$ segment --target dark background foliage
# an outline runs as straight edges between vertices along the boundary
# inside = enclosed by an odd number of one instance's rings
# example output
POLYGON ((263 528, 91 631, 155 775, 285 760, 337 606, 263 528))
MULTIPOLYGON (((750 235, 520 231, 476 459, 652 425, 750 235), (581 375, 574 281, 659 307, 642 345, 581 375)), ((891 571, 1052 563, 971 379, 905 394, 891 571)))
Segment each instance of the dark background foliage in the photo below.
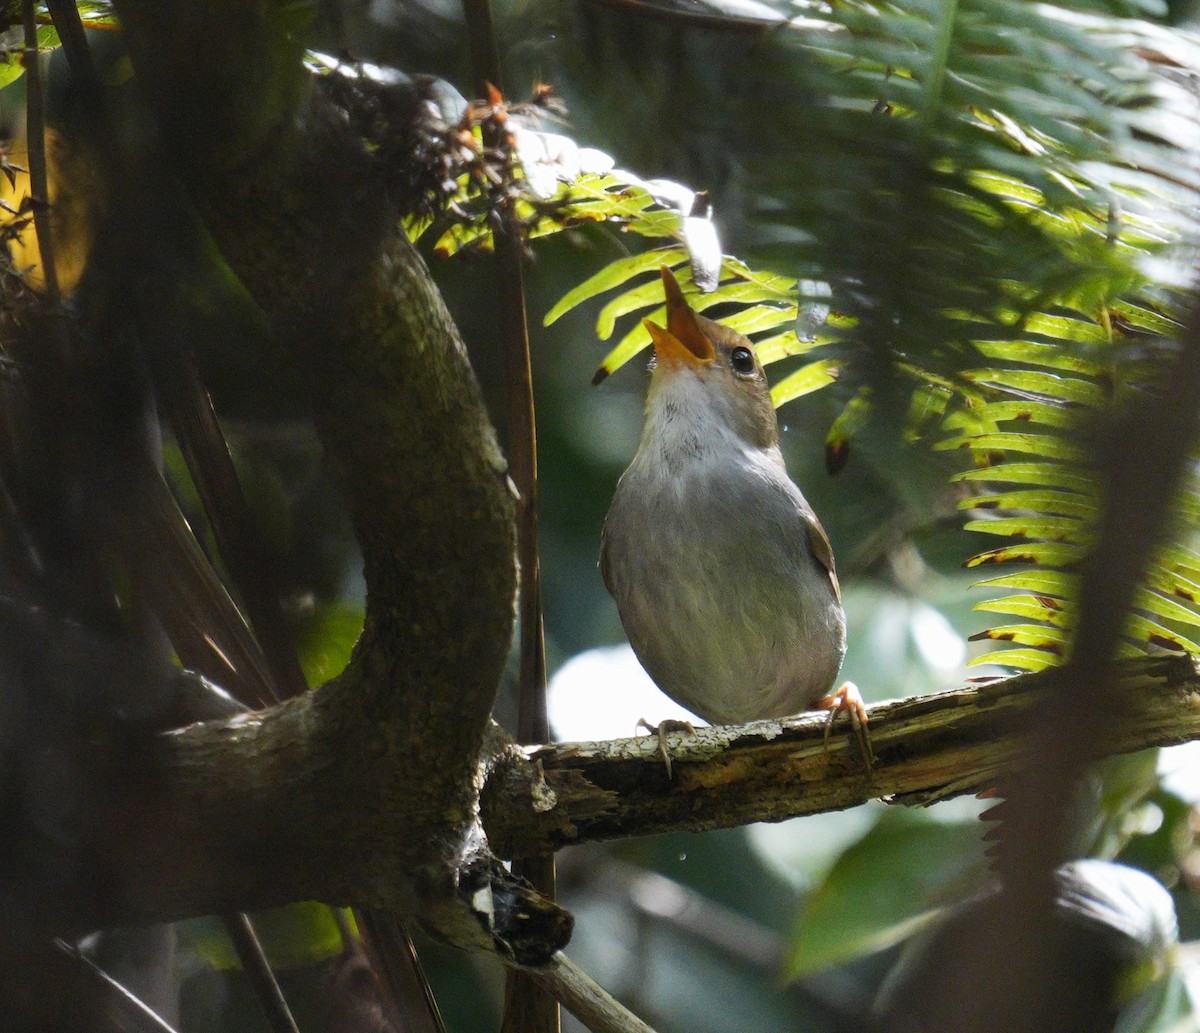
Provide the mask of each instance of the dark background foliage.
MULTIPOLYGON (((1098 278, 1122 279, 1095 242, 1037 232, 1018 220, 989 228, 945 195, 970 193, 961 169, 1012 156, 1009 139, 985 147, 956 121, 971 91, 933 112, 923 151, 878 102, 904 103, 904 82, 882 72, 850 83, 840 108, 819 103, 829 72, 779 30, 694 26, 579 1, 548 4, 510 2, 499 8, 507 96, 516 99, 549 81, 568 109, 566 133, 647 177, 666 177, 709 192, 726 253, 796 276, 830 280, 839 318, 858 321, 837 339, 850 365, 842 381, 781 409, 782 442, 790 468, 829 530, 846 589, 852 639, 845 672, 873 700, 949 687, 964 678, 970 637, 996 622, 970 608, 983 597, 962 565, 986 540, 962 528, 950 475, 963 469, 961 456, 933 450, 941 424, 905 436, 914 383, 892 376, 897 355, 950 379, 981 361, 968 345, 983 324, 1014 308, 1034 311, 1053 283, 1055 304, 1090 304, 1098 278), (874 385, 873 410, 850 437, 843 413, 864 385, 874 385), (931 160, 964 160, 950 173, 931 160), (997 294, 997 283, 1029 288, 997 294)), ((914 919, 932 905, 961 901, 988 884, 976 803, 959 801, 923 811, 888 811, 881 805, 766 827, 576 848, 560 856, 563 903, 577 915, 573 957, 663 1030, 853 1029, 914 919)), ((599 529, 617 478, 637 444, 644 379, 639 359, 594 388, 590 377, 608 349, 594 334, 595 302, 543 328, 540 319, 564 293, 613 259, 647 244, 609 227, 584 227, 536 244, 527 277, 540 454, 541 553, 550 673, 587 651, 624 641, 595 565, 599 529)), ((289 578, 285 594, 311 682, 334 674, 354 641, 362 602, 355 546, 311 431, 286 410, 243 396, 236 363, 207 370, 256 515, 289 578)), ((1124 859, 1158 876, 1173 890, 1185 942, 1197 935, 1189 779, 1159 785, 1151 756, 1111 762, 1096 780, 1095 801, 1079 831, 1080 852, 1124 859)), ((470 77, 458 9, 414 2, 325 4, 317 48, 444 78, 467 94, 470 77)), ((183 1029, 256 1028, 261 1021, 216 923, 200 919, 180 928, 183 1029)), ((632 666, 597 669, 593 653, 552 688, 560 737, 593 738, 632 733, 636 719, 667 717, 665 702, 647 693, 619 702, 607 688, 636 680, 632 666)), ((491 256, 467 254, 433 264, 499 425, 505 421, 491 256)), ((304 1029, 327 1024, 325 985, 337 939, 327 914, 314 908, 277 916, 267 938, 304 1029)), ((496 1028, 501 974, 463 956, 422 940, 449 1027, 461 1031, 496 1028)), ((1079 129, 1069 159, 1104 158, 1105 132, 1137 136, 1115 118, 1079 129)), ((168 441, 167 460, 186 510, 204 526, 180 459, 168 441)), ((70 170, 72 98, 66 96, 51 115, 64 127, 60 168, 70 170)), ((511 686, 504 686, 496 715, 511 727, 514 709, 511 686)), ((1050 195, 1068 160, 1033 185, 1050 195)), ((771 369, 775 382, 805 361, 792 357, 771 369)), ((19 111, 20 82, 0 94, 19 111)), ((1022 51, 1019 35, 1003 53, 1013 63, 1022 51)), ((1054 78, 1044 66, 1034 88, 1054 78)))

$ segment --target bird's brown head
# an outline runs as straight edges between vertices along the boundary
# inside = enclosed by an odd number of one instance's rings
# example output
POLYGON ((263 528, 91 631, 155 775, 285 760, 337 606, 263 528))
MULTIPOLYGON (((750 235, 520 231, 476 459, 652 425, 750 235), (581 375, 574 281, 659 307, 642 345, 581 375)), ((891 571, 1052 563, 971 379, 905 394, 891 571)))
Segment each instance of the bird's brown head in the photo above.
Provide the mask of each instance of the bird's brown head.
POLYGON ((697 314, 688 303, 670 269, 663 265, 661 272, 666 297, 667 325, 666 329, 647 319, 643 321, 653 340, 656 360, 651 387, 651 404, 669 383, 679 383, 680 378, 692 375, 701 382, 705 405, 715 418, 725 421, 746 441, 758 447, 775 445, 778 436, 775 412, 771 403, 767 379, 750 340, 733 330, 697 314))

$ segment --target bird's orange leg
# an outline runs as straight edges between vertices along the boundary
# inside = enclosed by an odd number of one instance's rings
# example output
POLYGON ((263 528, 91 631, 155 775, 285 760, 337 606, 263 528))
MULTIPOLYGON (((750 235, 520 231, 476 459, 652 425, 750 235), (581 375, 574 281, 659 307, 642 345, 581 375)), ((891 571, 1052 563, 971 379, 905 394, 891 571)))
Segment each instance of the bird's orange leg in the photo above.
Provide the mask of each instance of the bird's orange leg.
POLYGON ((874 756, 871 745, 868 727, 869 719, 861 694, 853 682, 846 681, 834 691, 818 700, 814 705, 813 709, 829 710, 829 714, 825 729, 825 742, 827 747, 835 719, 839 713, 846 713, 850 721, 852 734, 861 752, 868 774, 872 772, 874 756))

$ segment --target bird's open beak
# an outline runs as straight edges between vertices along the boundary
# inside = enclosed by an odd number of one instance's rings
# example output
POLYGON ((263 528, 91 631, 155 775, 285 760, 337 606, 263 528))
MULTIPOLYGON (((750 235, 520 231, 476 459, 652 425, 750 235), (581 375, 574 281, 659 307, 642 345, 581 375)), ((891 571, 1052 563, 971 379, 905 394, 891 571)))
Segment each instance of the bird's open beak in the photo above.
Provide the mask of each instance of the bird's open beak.
POLYGON ((681 365, 698 368, 713 362, 715 358, 715 350, 711 342, 702 330, 693 311, 686 301, 678 284, 668 267, 662 266, 661 271, 666 298, 668 328, 664 329, 649 320, 642 321, 652 337, 659 366, 676 366, 681 365))

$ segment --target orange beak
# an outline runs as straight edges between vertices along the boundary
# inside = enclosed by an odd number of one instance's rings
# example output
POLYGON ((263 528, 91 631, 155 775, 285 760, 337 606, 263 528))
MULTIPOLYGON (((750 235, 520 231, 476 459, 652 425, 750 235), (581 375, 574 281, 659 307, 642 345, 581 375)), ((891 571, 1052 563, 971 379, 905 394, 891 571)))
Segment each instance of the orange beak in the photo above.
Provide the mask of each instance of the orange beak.
POLYGON ((678 284, 669 268, 662 266, 661 271, 666 298, 668 328, 664 329, 649 320, 642 321, 652 338, 659 366, 682 366, 696 369, 715 361, 715 351, 711 342, 702 330, 693 311, 687 303, 678 284))

